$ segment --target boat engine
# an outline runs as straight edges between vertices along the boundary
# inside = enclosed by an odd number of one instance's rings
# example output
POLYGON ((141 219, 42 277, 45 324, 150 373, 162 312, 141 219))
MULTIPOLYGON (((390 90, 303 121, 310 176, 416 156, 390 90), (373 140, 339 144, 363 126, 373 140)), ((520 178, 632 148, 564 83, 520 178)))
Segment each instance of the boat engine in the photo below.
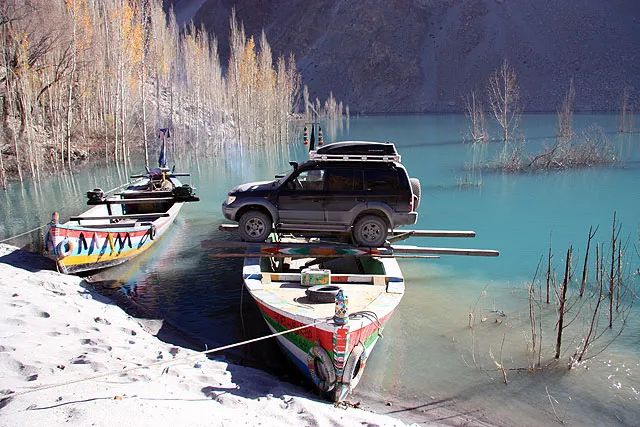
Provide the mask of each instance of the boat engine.
POLYGON ((87 197, 89 202, 99 202, 104 200, 105 198, 105 194, 103 190, 99 188, 94 189, 87 192, 87 197))
POLYGON ((181 186, 173 188, 173 194, 177 201, 195 201, 200 200, 194 196, 196 190, 188 184, 184 184, 181 186))

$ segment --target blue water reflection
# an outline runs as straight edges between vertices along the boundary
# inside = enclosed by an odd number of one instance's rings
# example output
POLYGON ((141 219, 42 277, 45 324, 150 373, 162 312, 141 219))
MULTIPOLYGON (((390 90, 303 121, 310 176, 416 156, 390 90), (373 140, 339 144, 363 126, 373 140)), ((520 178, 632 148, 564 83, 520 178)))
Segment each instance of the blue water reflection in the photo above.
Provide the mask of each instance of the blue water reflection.
MULTIPOLYGON (((567 371, 562 366, 533 375, 513 370, 509 386, 503 385, 488 351, 498 354, 504 336, 503 358, 506 368, 527 367, 526 341, 528 314, 526 283, 533 279, 540 259, 547 256, 550 245, 559 266, 569 245, 574 246, 576 260, 583 258, 589 226, 601 226, 595 241, 608 242, 614 210, 630 255, 634 256, 640 224, 640 134, 617 134, 617 116, 576 115, 573 124, 578 131, 599 124, 614 147, 619 163, 606 167, 524 174, 507 174, 469 169, 475 159, 492 158, 502 145, 496 142, 483 148, 463 143, 466 126, 464 116, 437 115, 352 118, 348 123, 325 124, 325 142, 336 140, 394 141, 411 176, 422 180, 422 198, 417 229, 476 230, 476 239, 410 239, 407 243, 425 246, 499 249, 499 258, 446 257, 436 260, 400 260, 407 282, 407 294, 385 330, 384 337, 370 358, 356 398, 421 404, 440 399, 455 399, 460 407, 479 408, 513 425, 520 414, 536 426, 553 423, 545 387, 549 389, 576 425, 634 424, 640 418, 639 339, 638 303, 623 335, 586 369, 567 371), (487 319, 472 332, 468 327, 468 316, 471 311, 487 319), (505 312, 507 319, 498 324, 495 312, 505 312), (459 185, 466 177, 471 185, 459 185)), ((269 179, 289 169, 288 160, 305 160, 305 148, 301 144, 267 150, 228 148, 225 155, 214 159, 178 160, 177 170, 192 172, 201 202, 185 205, 177 222, 155 248, 131 262, 96 275, 96 279, 121 281, 123 291, 210 349, 268 333, 248 296, 242 289, 241 259, 210 258, 213 249, 202 248, 202 240, 235 240, 234 234, 218 231, 218 225, 224 222, 220 207, 228 191, 239 183, 269 179)), ((122 182, 125 172, 96 168, 89 171, 50 179, 38 184, 13 185, 7 193, 0 193, 0 240, 46 223, 54 209, 64 218, 84 210, 84 192, 93 187, 111 188, 122 182)), ((554 143, 556 115, 526 115, 520 126, 527 139, 526 149, 530 154, 554 143)), ((279 357, 264 357, 274 349, 272 342, 230 352, 228 356, 282 374, 279 357)), ((27 246, 41 230, 10 243, 27 246)), ((631 275, 639 268, 637 254, 627 270, 631 275)), ((579 343, 567 338, 568 354, 579 343)), ((554 307, 548 307, 549 319, 553 318, 554 307)), ((552 347, 553 337, 548 336, 546 345, 552 347)))

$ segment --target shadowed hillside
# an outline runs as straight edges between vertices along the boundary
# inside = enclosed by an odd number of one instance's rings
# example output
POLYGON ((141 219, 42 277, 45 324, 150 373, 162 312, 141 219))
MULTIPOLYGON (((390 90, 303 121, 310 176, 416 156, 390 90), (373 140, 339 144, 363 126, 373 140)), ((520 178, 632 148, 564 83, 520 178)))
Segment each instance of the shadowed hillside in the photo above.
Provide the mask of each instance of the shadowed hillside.
POLYGON ((258 35, 263 28, 275 54, 294 52, 299 70, 313 97, 326 98, 331 90, 337 98, 350 106, 352 112, 424 112, 463 111, 462 97, 475 88, 484 92, 488 75, 498 68, 505 56, 517 71, 525 111, 557 111, 568 88, 570 78, 574 77, 576 92, 576 109, 580 111, 609 111, 618 109, 625 85, 630 88, 631 101, 637 108, 640 104, 640 3, 636 0, 518 0, 259 0, 177 0, 176 11, 189 8, 197 11, 193 18, 197 25, 201 23, 218 38, 221 56, 228 56, 229 15, 234 6, 248 33, 258 35))

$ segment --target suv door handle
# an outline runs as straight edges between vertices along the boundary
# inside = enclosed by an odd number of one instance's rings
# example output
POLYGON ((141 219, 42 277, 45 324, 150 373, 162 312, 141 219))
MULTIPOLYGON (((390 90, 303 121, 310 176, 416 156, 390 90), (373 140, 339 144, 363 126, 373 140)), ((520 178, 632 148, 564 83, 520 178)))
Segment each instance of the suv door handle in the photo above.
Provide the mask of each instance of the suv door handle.
POLYGON ((317 203, 318 203, 322 200, 318 199, 312 199, 312 202, 317 203))
POLYGON ((365 200, 361 198, 356 198, 355 201, 360 203, 361 202, 365 202, 365 200))

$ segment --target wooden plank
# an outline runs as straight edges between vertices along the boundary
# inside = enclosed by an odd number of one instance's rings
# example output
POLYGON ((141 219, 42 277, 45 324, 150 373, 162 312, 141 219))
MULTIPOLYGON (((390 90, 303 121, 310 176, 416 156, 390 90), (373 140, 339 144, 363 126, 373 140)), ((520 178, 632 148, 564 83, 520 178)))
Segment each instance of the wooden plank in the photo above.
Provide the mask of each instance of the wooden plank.
POLYGON ((295 255, 299 255, 311 258, 338 255, 352 256, 356 255, 361 256, 368 256, 391 255, 393 251, 388 247, 374 248, 364 247, 360 247, 353 245, 325 242, 312 243, 308 242, 296 242, 250 243, 238 241, 227 241, 203 240, 200 247, 207 248, 250 250, 249 255, 262 253, 267 255, 276 254, 280 254, 288 256, 295 255))
POLYGON ((145 229, 142 227, 149 227, 151 224, 151 222, 139 222, 141 223, 133 222, 120 222, 108 223, 103 222, 96 224, 80 224, 81 227, 85 228, 101 230, 105 230, 114 228, 130 228, 138 226, 142 229, 145 229))
POLYGON ((221 231, 236 231, 238 228, 238 224, 220 224, 217 228, 221 231))
MULTIPOLYGON (((172 173, 167 171, 165 171, 165 179, 168 179, 172 177, 189 177, 192 175, 189 173, 172 173)), ((149 177, 149 174, 138 174, 134 175, 130 175, 130 178, 142 178, 149 177)))
POLYGON ((153 203, 166 202, 171 201, 175 201, 175 197, 160 197, 156 198, 143 198, 121 199, 109 199, 97 201, 88 201, 87 204, 92 205, 99 205, 104 204, 108 205, 121 204, 130 204, 153 203))
POLYGON ((113 196, 130 196, 145 195, 143 196, 152 195, 155 197, 173 197, 173 194, 171 190, 160 190, 138 189, 128 189, 118 193, 114 193, 113 196))
POLYGON ((494 257, 499 256, 499 251, 495 250, 473 249, 451 248, 443 248, 423 247, 403 245, 396 245, 391 247, 394 253, 403 254, 426 254, 449 255, 474 256, 481 256, 494 257))
MULTIPOLYGON (((411 233, 411 237, 458 237, 471 238, 476 236, 476 232, 468 230, 401 230, 394 230, 388 235, 393 236, 399 236, 407 233, 411 233)), ((220 224, 218 228, 221 231, 236 231, 239 225, 235 224, 220 224)))
POLYGON ((149 213, 145 214, 139 214, 119 215, 87 217, 79 216, 74 216, 70 217, 70 221, 96 220, 101 220, 124 219, 146 219, 164 217, 168 217, 171 215, 167 213, 149 213))
POLYGON ((464 230, 401 230, 393 230, 390 235, 394 236, 398 236, 402 235, 406 233, 411 233, 411 237, 476 237, 476 231, 464 230))
POLYGON ((417 259, 436 259, 441 257, 437 255, 401 255, 381 254, 377 255, 365 254, 357 254, 353 255, 347 254, 319 255, 287 254, 276 254, 254 253, 215 253, 207 255, 211 258, 293 258, 291 259, 308 258, 310 259, 315 258, 337 258, 360 257, 385 258, 417 259))
MULTIPOLYGON (((354 255, 344 254, 339 254, 340 249, 349 250, 347 249, 360 250, 367 252, 372 248, 361 248, 357 246, 341 244, 321 243, 250 243, 234 241, 226 241, 204 240, 200 243, 202 248, 221 248, 245 250, 250 248, 254 249, 253 253, 246 254, 230 255, 230 257, 250 257, 271 256, 271 254, 266 252, 290 249, 303 248, 311 250, 324 248, 337 250, 336 255, 343 256, 354 256, 354 255)), ((384 257, 389 256, 394 257, 405 258, 411 256, 419 258, 423 255, 447 255, 470 256, 479 256, 494 257, 499 256, 499 251, 495 250, 451 248, 443 248, 425 247, 406 245, 392 245, 389 247, 373 248, 380 251, 379 255, 369 253, 356 255, 355 256, 369 256, 384 257)), ((306 257, 333 257, 333 255, 327 254, 299 254, 299 256, 306 257)), ((298 254, 291 254, 281 253, 282 256, 298 256, 298 254)), ((217 254, 213 257, 224 257, 226 254, 217 254)))

